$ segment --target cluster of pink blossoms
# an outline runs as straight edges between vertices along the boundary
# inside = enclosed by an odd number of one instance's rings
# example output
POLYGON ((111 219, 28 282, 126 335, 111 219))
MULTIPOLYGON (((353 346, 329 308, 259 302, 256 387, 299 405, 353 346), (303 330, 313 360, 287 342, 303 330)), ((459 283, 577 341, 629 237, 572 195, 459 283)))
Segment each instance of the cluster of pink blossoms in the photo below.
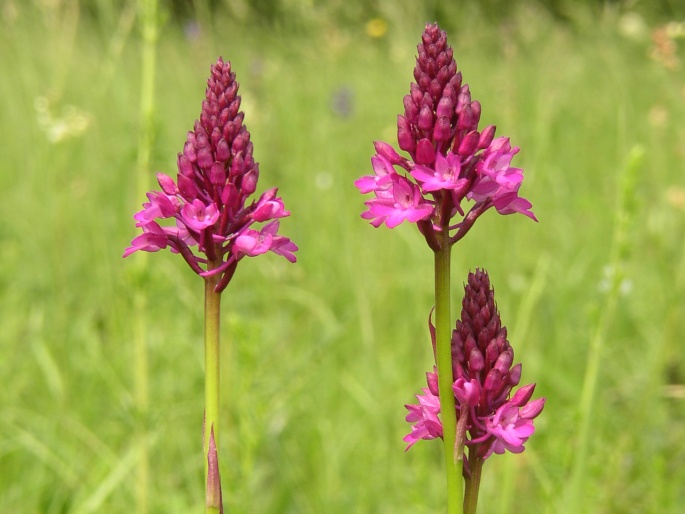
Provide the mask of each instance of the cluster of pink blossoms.
POLYGON ((221 273, 215 292, 222 292, 232 277, 238 262, 243 256, 255 256, 271 251, 295 263, 297 246, 287 238, 278 234, 279 218, 290 216, 275 188, 265 191, 257 201, 245 204, 256 189, 260 169, 252 156, 253 148, 248 131, 243 123, 244 113, 239 111, 241 98, 238 94, 239 85, 229 63, 219 58, 212 67, 200 118, 188 136, 183 151, 178 157, 177 181, 161 173, 157 177, 161 190, 149 192, 142 210, 135 214, 136 225, 144 232, 135 238, 124 254, 124 258, 139 250, 153 252, 166 248, 175 253, 180 253, 193 270, 202 277, 221 273), (162 226, 156 220, 175 219, 175 226, 162 226), (254 228, 255 223, 267 223, 258 230, 254 228))
MULTIPOLYGON (((526 441, 534 432, 533 419, 543 411, 545 397, 530 401, 534 391, 535 383, 520 387, 512 396, 512 389, 519 384, 521 376, 521 363, 513 366, 514 352, 508 341, 506 328, 502 326, 487 272, 479 270, 469 275, 462 304, 461 319, 457 323, 451 340, 452 354, 453 391, 458 417, 466 416, 467 437, 465 443, 482 460, 494 453, 501 454, 506 450, 516 454, 522 452, 526 441)), ((408 443, 407 450, 420 439, 428 440, 444 436, 439 416, 440 408, 437 371, 427 373, 428 388, 422 389, 423 394, 417 395, 418 405, 405 405, 409 412, 405 420, 414 424, 410 433, 403 440, 408 443)), ((435 348, 435 333, 431 325, 431 334, 435 348)))
POLYGON ((492 125, 479 132, 478 128, 481 112, 480 102, 471 100, 469 86, 464 84, 444 32, 436 25, 427 25, 423 34, 414 71, 415 80, 404 100, 405 114, 398 117, 398 147, 409 154, 409 159, 399 155, 391 145, 383 142, 375 142, 376 155, 372 159, 374 175, 362 177, 354 183, 361 193, 374 193, 375 197, 365 202, 368 209, 361 215, 377 228, 384 223, 391 229, 406 220, 417 224, 431 248, 437 249, 436 231, 447 230, 455 232, 450 239, 450 245, 462 238, 481 214, 492 206, 501 214, 521 213, 537 221, 527 200, 517 195, 523 179, 523 170, 511 166, 511 160, 519 149, 511 146, 508 137, 494 138, 496 128, 492 125), (465 199, 475 202, 466 215, 461 203, 465 199), (451 225, 451 219, 458 214, 464 218, 451 225))

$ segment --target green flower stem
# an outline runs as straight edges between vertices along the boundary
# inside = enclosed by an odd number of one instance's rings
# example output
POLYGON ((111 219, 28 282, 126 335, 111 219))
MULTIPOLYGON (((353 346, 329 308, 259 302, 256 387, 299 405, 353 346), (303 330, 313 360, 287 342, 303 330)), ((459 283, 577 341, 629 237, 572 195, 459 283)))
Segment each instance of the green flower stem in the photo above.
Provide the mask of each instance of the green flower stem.
POLYGON ((484 459, 476 457, 479 447, 477 446, 469 449, 469 460, 470 478, 466 479, 466 487, 464 505, 464 514, 476 514, 479 488, 481 479, 481 476, 484 459))
POLYGON ((448 503, 448 514, 462 513, 463 493, 463 484, 460 471, 457 463, 462 461, 459 455, 455 455, 456 429, 456 411, 452 389, 452 375, 451 335, 452 329, 450 315, 450 251, 449 232, 447 226, 443 226, 439 237, 439 248, 435 253, 435 309, 436 355, 439 384, 438 383, 443 431, 448 503))
MULTIPOLYGON (((205 490, 209 499, 209 490, 207 486, 209 477, 208 472, 208 457, 210 435, 213 429, 215 443, 218 451, 219 445, 219 405, 220 391, 219 387, 220 379, 220 303, 221 295, 214 290, 221 275, 214 275, 205 278, 205 367, 205 411, 203 457, 205 465, 205 490)), ((219 514, 220 506, 210 504, 214 502, 207 501, 206 513, 219 514)), ((215 267, 210 264, 210 269, 215 267)))

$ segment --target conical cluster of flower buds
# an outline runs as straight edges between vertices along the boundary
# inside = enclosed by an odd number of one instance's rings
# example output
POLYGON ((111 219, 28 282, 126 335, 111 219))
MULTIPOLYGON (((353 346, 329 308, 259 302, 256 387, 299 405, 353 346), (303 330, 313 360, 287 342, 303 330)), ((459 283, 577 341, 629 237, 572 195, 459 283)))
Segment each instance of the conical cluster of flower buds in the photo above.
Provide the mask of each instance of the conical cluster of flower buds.
POLYGON ((398 116, 398 146, 409 154, 409 159, 399 155, 391 145, 383 142, 375 142, 376 155, 372 159, 374 174, 360 178, 354 183, 361 193, 374 193, 375 197, 364 204, 369 208, 361 215, 377 228, 384 223, 391 229, 405 221, 416 222, 431 248, 437 249, 436 230, 454 230, 450 245, 462 238, 481 214, 493 205, 500 214, 521 213, 535 220, 530 203, 517 195, 523 179, 523 170, 509 166, 518 149, 506 137, 494 138, 495 126, 478 131, 481 112, 481 103, 472 100, 468 84, 463 84, 445 34, 437 25, 426 25, 419 48, 411 91, 404 99, 404 115, 398 116), (463 199, 476 202, 466 216, 461 205, 463 199), (452 226, 450 221, 458 213, 465 218, 452 226), (397 167, 405 171, 398 174, 397 167))
POLYGON ((246 203, 256 189, 260 169, 252 155, 253 148, 248 131, 243 123, 244 113, 239 111, 241 99, 238 93, 239 85, 229 63, 220 58, 212 67, 200 118, 188 136, 183 151, 178 157, 177 181, 164 174, 157 175, 161 190, 148 193, 148 201, 134 217, 143 233, 135 238, 124 253, 125 257, 139 250, 153 252, 169 247, 172 252, 180 253, 195 272, 202 276, 222 273, 215 292, 221 292, 229 282, 240 259, 245 256, 254 256, 272 251, 295 263, 297 246, 287 238, 278 234, 279 218, 290 216, 275 188, 265 191, 256 202, 246 203), (155 220, 175 218, 175 226, 162 226, 155 220), (253 228, 254 223, 267 223, 259 230, 253 228), (197 253, 190 248, 197 247, 197 253))
MULTIPOLYGON (((477 448, 477 455, 481 458, 486 458, 494 452, 500 454, 507 450, 514 453, 519 453, 524 450, 524 444, 534 431, 533 419, 540 414, 544 406, 545 398, 529 401, 534 391, 535 384, 524 385, 511 396, 512 389, 519 384, 521 376, 521 363, 513 366, 514 352, 508 341, 506 328, 502 326, 487 272, 480 270, 469 274, 462 305, 461 318, 457 323, 452 336, 452 350, 453 390, 458 417, 467 416, 466 427, 468 434, 465 445, 477 448)), ((440 409, 437 371, 427 373, 428 388, 423 388, 423 394, 416 396, 420 404, 405 406, 409 411, 406 420, 413 424, 411 433, 404 438, 410 448, 418 440, 442 437, 442 424, 439 419, 440 409)), ((431 327, 434 346, 434 332, 431 327)))

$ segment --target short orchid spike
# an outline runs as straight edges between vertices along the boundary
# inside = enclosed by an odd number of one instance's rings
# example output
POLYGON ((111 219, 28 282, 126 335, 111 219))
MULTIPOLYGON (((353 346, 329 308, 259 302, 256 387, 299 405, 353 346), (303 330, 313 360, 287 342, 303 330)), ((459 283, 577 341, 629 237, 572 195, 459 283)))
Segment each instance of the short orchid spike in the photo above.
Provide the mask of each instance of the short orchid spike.
MULTIPOLYGON (((521 387, 512 395, 513 390, 519 383, 521 376, 521 364, 513 365, 514 353, 508 340, 506 327, 502 326, 487 272, 482 269, 469 274, 462 303, 461 319, 457 321, 452 337, 452 375, 454 399, 458 416, 466 416, 468 431, 465 445, 475 450, 478 458, 485 459, 493 453, 501 454, 506 450, 513 453, 523 452, 525 443, 535 430, 533 421, 543 410, 545 398, 531 400, 536 384, 530 384, 521 387)), ((427 373, 428 388, 423 388, 423 394, 417 396, 419 404, 406 406, 409 412, 406 419, 413 424, 411 432, 403 440, 408 443, 407 449, 421 439, 432 439, 442 436, 442 425, 439 418, 440 406, 437 397, 437 371, 427 373)))

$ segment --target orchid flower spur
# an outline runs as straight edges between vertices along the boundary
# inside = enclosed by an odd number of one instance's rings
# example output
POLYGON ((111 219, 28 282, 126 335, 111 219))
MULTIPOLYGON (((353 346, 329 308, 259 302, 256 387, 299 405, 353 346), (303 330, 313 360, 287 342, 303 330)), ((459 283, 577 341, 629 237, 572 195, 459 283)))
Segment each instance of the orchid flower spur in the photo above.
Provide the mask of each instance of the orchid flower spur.
MULTIPOLYGON (((494 453, 501 454, 505 452, 518 453, 524 451, 524 445, 535 430, 533 421, 543 410, 545 397, 530 401, 536 384, 523 385, 512 395, 513 388, 520 383, 522 364, 513 365, 514 352, 507 338, 507 330, 501 323, 488 275, 484 270, 469 274, 462 303, 461 320, 457 321, 451 340, 452 368, 452 398, 458 418, 458 429, 463 428, 463 443, 470 450, 463 460, 463 473, 467 480, 467 502, 470 493, 476 495, 482 462, 494 453)), ((405 420, 413 424, 411 431, 404 439, 408 449, 420 439, 432 439, 443 436, 437 374, 435 369, 427 374, 428 387, 417 397, 419 404, 406 406, 409 412, 405 420)), ((435 346, 434 329, 430 326, 431 335, 435 346)))
POLYGON ((409 155, 403 158, 389 143, 375 142, 376 154, 371 158, 374 175, 361 177, 354 183, 362 194, 373 193, 375 197, 365 202, 367 209, 361 216, 377 228, 383 224, 392 229, 405 220, 416 224, 434 251, 440 246, 439 232, 448 230, 450 246, 465 236, 479 216, 492 207, 502 214, 520 213, 536 221, 530 202, 517 194, 523 180, 523 170, 511 166, 511 159, 520 150, 505 137, 495 138, 495 127, 491 125, 479 131, 481 108, 480 102, 471 99, 470 87, 463 83, 445 34, 437 25, 427 25, 418 48, 418 55, 409 94, 404 97, 404 114, 398 117, 398 147, 409 155), (475 202, 466 214, 462 205, 463 200, 475 202))
POLYGON ((246 256, 254 256, 271 251, 283 256, 291 262, 295 262, 297 246, 286 237, 276 234, 279 226, 276 220, 290 215, 275 188, 267 190, 255 201, 248 201, 256 190, 260 166, 253 160, 253 146, 243 121, 244 113, 239 111, 241 100, 231 63, 219 59, 212 68, 200 117, 191 131, 177 161, 177 181, 161 173, 156 176, 161 190, 148 193, 148 200, 134 217, 137 226, 144 232, 135 238, 124 254, 124 258, 137 251, 155 252, 165 248, 180 254, 197 274, 204 277, 219 275, 216 287, 217 294, 224 290, 234 273, 239 260, 246 256), (268 223, 262 230, 255 230, 255 223, 268 223), (174 220, 171 225, 162 226, 159 220, 174 220))
POLYGON ((142 231, 124 252, 124 258, 138 251, 155 252, 166 248, 181 255, 194 272, 203 277, 205 285, 205 334, 205 409, 203 443, 205 466, 206 514, 220 514, 223 510, 219 468, 219 450, 220 298, 235 272, 238 262, 246 256, 252 257, 271 251, 295 263, 297 247, 290 239, 278 234, 280 219, 290 215, 274 187, 266 191, 256 200, 249 200, 257 188, 259 167, 252 157, 253 149, 249 133, 243 123, 244 115, 240 110, 239 86, 230 63, 219 58, 212 67, 200 116, 189 133, 184 147, 177 160, 178 171, 176 181, 164 174, 157 174, 160 190, 147 193, 148 200, 134 217, 136 224, 142 231))

